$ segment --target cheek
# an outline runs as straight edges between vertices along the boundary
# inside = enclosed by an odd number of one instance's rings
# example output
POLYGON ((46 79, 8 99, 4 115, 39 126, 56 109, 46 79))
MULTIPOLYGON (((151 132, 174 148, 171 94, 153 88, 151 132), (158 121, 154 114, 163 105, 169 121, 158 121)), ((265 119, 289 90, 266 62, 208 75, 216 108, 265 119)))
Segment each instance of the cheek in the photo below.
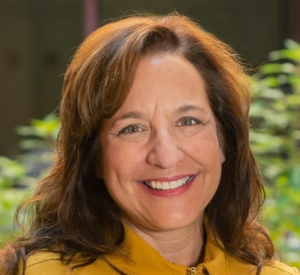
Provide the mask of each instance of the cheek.
POLYGON ((196 135, 189 137, 185 138, 182 142, 182 148, 184 148, 186 155, 192 158, 196 161, 202 162, 213 165, 217 165, 223 162, 224 156, 221 148, 220 148, 217 136, 215 132, 203 132, 196 135))
POLYGON ((105 178, 110 179, 118 178, 121 180, 128 177, 133 176, 133 173, 141 162, 141 154, 139 154, 138 146, 132 146, 126 142, 122 141, 120 142, 113 142, 106 144, 103 155, 103 164, 104 174, 105 178))

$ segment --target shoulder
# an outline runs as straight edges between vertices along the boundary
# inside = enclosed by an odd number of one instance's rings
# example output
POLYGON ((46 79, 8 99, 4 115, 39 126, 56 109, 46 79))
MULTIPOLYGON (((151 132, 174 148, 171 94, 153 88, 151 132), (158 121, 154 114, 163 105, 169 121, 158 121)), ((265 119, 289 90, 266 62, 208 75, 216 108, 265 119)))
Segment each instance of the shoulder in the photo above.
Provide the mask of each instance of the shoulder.
POLYGON ((286 265, 281 262, 277 261, 273 261, 270 265, 266 265, 262 268, 262 272, 261 275, 300 275, 300 273, 297 268, 293 267, 290 267, 286 265))
MULTIPOLYGON (((59 275, 87 275, 85 274, 94 275, 98 275, 100 271, 102 274, 106 274, 110 275, 119 274, 108 264, 105 261, 99 260, 87 266, 72 269, 72 265, 67 265, 63 263, 63 262, 59 260, 59 255, 55 253, 45 252, 36 252, 26 260, 26 268, 25 275, 54 275, 52 274, 59 275)), ((23 273, 20 271, 19 275, 23 273)))
MULTIPOLYGON (((298 269, 294 267, 290 267, 286 265, 281 262, 274 260, 272 260, 272 261, 263 265, 260 275, 300 275, 298 269)), ((257 270, 256 266, 237 258, 230 256, 227 255, 226 260, 227 260, 228 268, 228 274, 248 274, 255 275, 257 274, 257 270)))
MULTIPOLYGON (((25 275, 46 275, 55 274, 59 275, 66 274, 66 275, 71 274, 71 267, 68 266, 63 264, 59 259, 59 255, 55 253, 45 252, 37 252, 32 255, 26 260, 26 268, 25 275)), ((21 271, 22 269, 21 267, 19 275, 23 274, 22 273, 21 271)))

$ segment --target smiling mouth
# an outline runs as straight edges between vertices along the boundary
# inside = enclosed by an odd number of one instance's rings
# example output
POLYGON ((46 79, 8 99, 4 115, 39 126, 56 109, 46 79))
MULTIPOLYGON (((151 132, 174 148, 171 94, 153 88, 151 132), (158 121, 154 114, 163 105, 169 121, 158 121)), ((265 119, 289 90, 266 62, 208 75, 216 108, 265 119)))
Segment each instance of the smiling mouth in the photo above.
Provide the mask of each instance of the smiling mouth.
POLYGON ((187 176, 187 177, 174 181, 168 181, 170 182, 164 181, 143 181, 143 184, 149 188, 156 190, 170 190, 175 189, 182 186, 186 184, 191 180, 192 176, 187 176))

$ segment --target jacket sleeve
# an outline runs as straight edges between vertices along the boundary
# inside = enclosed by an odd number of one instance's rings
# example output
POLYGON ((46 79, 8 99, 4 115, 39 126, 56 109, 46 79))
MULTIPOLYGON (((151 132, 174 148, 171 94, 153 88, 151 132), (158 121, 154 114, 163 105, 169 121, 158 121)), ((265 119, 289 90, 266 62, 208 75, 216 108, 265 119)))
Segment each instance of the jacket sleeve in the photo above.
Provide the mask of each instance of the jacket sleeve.
POLYGON ((297 268, 293 267, 294 271, 295 271, 294 275, 300 275, 300 272, 297 268))
POLYGON ((72 273, 71 269, 67 266, 62 265, 59 260, 49 260, 47 261, 38 263, 34 265, 27 266, 25 273, 25 275, 54 275, 52 274, 59 275, 71 275, 72 273))
MULTIPOLYGON (((26 266, 25 275, 54 275, 52 274, 59 275, 71 275, 72 273, 71 267, 63 264, 58 258, 58 255, 53 253, 42 252, 38 252, 28 258, 26 262, 26 266)), ((22 268, 20 268, 19 273, 18 275, 22 275, 22 268)))
POLYGON ((267 266, 263 266, 261 275, 300 275, 300 273, 298 269, 297 268, 288 266, 283 263, 278 261, 273 261, 275 262, 271 265, 267 266))

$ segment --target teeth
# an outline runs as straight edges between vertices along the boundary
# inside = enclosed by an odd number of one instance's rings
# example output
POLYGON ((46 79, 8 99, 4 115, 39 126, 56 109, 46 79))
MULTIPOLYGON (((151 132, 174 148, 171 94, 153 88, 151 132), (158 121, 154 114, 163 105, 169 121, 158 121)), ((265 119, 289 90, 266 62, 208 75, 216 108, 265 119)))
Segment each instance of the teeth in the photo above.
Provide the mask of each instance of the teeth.
POLYGON ((170 186, 168 182, 163 182, 162 184, 162 188, 163 190, 167 190, 170 189, 170 186))
POLYGON ((161 182, 156 181, 158 182, 153 181, 154 185, 156 182, 156 187, 155 185, 154 189, 162 189, 162 185, 161 182))
POLYGON ((170 188, 173 189, 178 187, 178 185, 177 181, 173 181, 171 182, 170 183, 170 188))
POLYGON ((183 178, 176 181, 167 182, 153 181, 144 181, 144 185, 145 184, 149 187, 153 189, 164 190, 171 190, 179 187, 185 184, 190 180, 191 176, 190 176, 183 178))

